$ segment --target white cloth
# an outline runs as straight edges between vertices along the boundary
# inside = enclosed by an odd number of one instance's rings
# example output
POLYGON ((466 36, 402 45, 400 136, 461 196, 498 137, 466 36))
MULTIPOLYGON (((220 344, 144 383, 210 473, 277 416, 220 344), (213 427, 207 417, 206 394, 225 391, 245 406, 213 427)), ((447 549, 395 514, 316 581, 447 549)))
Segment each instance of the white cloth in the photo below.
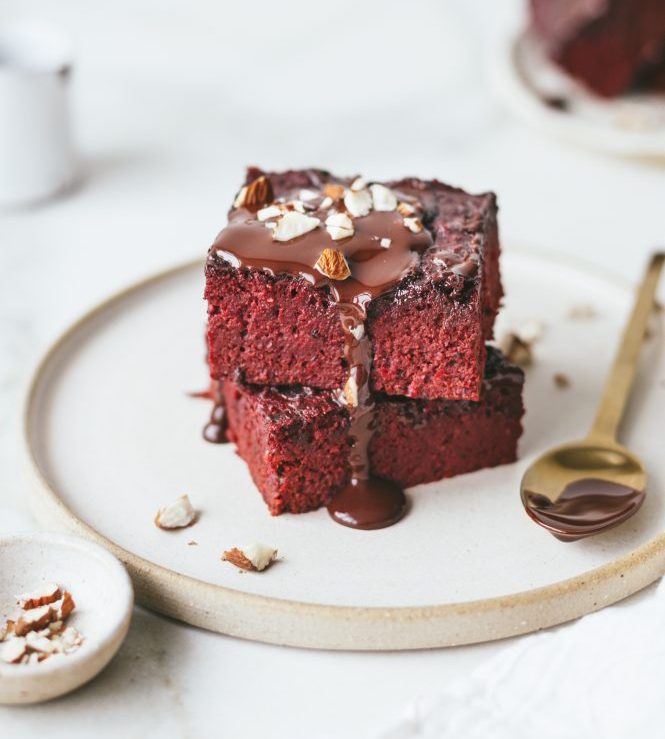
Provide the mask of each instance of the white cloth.
POLYGON ((524 638, 507 647, 465 678, 454 682, 437 695, 415 700, 403 720, 380 735, 380 739, 563 739, 613 739, 617 738, 648 739, 665 736, 662 714, 665 697, 665 580, 657 588, 629 608, 620 604, 590 615, 570 625, 524 638))

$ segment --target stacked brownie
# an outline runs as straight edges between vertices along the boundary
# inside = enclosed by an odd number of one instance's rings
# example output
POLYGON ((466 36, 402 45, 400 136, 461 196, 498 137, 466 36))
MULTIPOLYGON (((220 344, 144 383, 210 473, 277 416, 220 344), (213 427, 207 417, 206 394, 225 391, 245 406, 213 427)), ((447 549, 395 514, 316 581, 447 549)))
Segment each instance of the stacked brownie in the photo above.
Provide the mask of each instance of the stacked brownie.
POLYGON ((206 266, 209 361, 216 403, 205 437, 220 442, 223 429, 245 461, 272 514, 302 512, 326 505, 339 523, 372 529, 398 520, 406 509, 402 488, 514 460, 522 413, 522 373, 484 343, 490 338, 502 293, 498 266, 499 248, 494 195, 471 195, 441 183, 410 178, 390 183, 369 183, 360 178, 340 178, 316 169, 268 174, 251 168, 229 214, 229 223, 211 246, 206 266))
POLYGON ((665 90, 665 2, 661 0, 530 0, 531 26, 542 43, 548 56, 572 76, 603 97, 614 97, 630 90, 639 88, 652 91, 665 90))

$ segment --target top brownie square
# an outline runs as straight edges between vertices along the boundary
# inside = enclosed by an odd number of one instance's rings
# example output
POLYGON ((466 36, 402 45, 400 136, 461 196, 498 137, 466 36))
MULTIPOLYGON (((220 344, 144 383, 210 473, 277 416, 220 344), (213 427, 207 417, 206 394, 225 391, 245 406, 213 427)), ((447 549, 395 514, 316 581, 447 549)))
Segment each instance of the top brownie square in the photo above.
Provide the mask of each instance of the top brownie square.
POLYGON ((439 182, 409 178, 394 182, 369 184, 360 178, 342 178, 314 169, 268 174, 252 167, 229 215, 229 223, 211 246, 206 265, 209 361, 213 380, 233 379, 256 385, 301 385, 325 389, 343 389, 347 403, 358 406, 358 390, 419 398, 479 399, 485 360, 485 340, 490 338, 501 295, 496 199, 493 194, 472 195, 439 182), (354 368, 370 377, 354 376, 354 368))

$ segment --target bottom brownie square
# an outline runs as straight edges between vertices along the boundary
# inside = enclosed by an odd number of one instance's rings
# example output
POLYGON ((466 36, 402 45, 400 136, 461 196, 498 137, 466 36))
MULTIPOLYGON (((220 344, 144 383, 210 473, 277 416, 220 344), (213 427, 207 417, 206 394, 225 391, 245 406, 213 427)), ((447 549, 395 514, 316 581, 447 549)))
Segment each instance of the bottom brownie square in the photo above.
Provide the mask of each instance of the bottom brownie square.
MULTIPOLYGON (((490 347, 480 401, 423 400, 398 397, 379 396, 376 400, 375 429, 368 449, 372 475, 394 481, 405 487, 515 461, 518 438, 521 434, 523 371, 508 363, 499 351, 490 347)), ((227 411, 229 440, 235 442, 239 455, 246 461, 253 479, 272 514, 305 512, 326 505, 349 480, 349 420, 347 408, 337 402, 332 392, 300 388, 258 387, 226 382, 223 389, 227 411)))

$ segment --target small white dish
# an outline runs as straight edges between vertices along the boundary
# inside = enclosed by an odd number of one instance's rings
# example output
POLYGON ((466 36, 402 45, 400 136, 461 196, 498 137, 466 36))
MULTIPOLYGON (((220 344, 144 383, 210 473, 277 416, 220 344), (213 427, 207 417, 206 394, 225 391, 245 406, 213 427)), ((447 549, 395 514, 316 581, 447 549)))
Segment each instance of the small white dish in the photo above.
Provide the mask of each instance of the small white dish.
POLYGON ((498 95, 517 116, 547 134, 585 148, 621 156, 660 159, 665 158, 665 95, 631 94, 608 100, 593 95, 560 70, 546 57, 536 39, 527 31, 521 31, 499 46, 491 67, 493 85, 498 95))
POLYGON ((50 658, 41 663, 32 665, 17 665, 0 662, 0 704, 34 703, 48 700, 72 691, 92 679, 105 667, 118 650, 128 632, 134 600, 131 582, 122 564, 109 552, 93 542, 75 536, 45 533, 30 533, 0 537, 0 615, 2 623, 15 612, 17 595, 33 590, 42 583, 56 582, 71 592, 77 606, 67 622, 80 632, 85 639, 78 650, 62 657, 50 658))

